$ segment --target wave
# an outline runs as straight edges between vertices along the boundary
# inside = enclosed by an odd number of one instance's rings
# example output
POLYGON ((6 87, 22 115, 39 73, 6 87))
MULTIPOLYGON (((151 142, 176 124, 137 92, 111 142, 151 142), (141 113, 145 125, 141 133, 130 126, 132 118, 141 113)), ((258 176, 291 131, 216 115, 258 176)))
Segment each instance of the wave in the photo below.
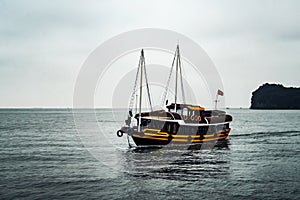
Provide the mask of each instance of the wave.
POLYGON ((242 134, 232 135, 228 136, 231 137, 242 137, 255 136, 260 137, 260 136, 264 137, 265 136, 276 135, 276 136, 284 134, 294 134, 291 136, 298 135, 300 134, 300 130, 292 130, 290 131, 275 131, 259 132, 255 132, 242 134))
POLYGON ((119 121, 115 120, 98 120, 98 122, 112 122, 117 123, 125 121, 123 120, 117 120, 119 121))

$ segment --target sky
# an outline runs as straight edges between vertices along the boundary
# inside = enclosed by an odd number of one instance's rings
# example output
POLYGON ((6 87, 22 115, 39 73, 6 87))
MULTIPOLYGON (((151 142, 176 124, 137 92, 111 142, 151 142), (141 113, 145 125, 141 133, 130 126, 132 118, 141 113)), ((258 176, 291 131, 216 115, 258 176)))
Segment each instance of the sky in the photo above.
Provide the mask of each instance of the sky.
MULTIPOLYGON (((227 107, 250 107, 251 93, 265 82, 282 84, 286 86, 300 87, 300 61, 299 57, 300 47, 300 1, 253 0, 237 1, 233 0, 221 1, 178 1, 174 0, 166 1, 118 1, 114 0, 104 1, 54 0, 50 1, 42 0, 37 1, 29 0, 0 0, 0 107, 72 107, 74 88, 77 76, 83 63, 92 51, 101 44, 114 36, 127 31, 143 28, 156 28, 172 30, 187 36, 199 44, 206 52, 214 63, 222 79, 227 107)), ((105 107, 110 105, 99 105, 105 107)))

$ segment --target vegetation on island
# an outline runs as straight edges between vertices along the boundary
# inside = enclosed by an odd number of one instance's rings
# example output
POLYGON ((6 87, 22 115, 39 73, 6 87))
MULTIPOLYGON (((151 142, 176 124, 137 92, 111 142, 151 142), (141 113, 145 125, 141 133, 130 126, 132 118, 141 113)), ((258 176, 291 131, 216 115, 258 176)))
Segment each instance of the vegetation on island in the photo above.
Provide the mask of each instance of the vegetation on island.
POLYGON ((300 109, 300 88, 288 87, 284 87, 283 85, 279 84, 273 84, 265 83, 252 93, 251 104, 250 109, 300 109))

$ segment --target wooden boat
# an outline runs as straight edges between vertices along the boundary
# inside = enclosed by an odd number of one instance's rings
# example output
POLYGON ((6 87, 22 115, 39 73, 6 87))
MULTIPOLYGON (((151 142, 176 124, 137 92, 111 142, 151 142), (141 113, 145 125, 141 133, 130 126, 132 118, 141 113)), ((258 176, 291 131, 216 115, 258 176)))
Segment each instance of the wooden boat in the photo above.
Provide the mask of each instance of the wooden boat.
MULTIPOLYGON (((185 99, 183 90, 182 73, 179 46, 177 45, 170 74, 167 83, 165 92, 162 99, 165 100, 171 76, 174 66, 176 66, 175 93, 175 102, 170 104, 166 103, 165 109, 157 110, 153 110, 152 107, 146 71, 144 53, 142 49, 133 92, 131 98, 130 106, 127 119, 125 121, 125 125, 121 129, 117 131, 117 136, 122 137, 124 133, 127 134, 127 137, 131 137, 137 146, 162 146, 172 144, 200 144, 204 142, 223 140, 228 137, 230 130, 229 124, 232 120, 232 116, 229 115, 224 111, 216 109, 217 105, 217 99, 216 102, 215 110, 205 110, 205 108, 198 105, 194 105, 183 103, 177 103, 178 78, 180 78, 184 103, 185 99), (142 92, 143 76, 144 74, 147 87, 148 97, 151 108, 151 111, 146 112, 142 112, 142 92), (135 93, 138 79, 138 75, 140 77, 139 104, 139 111, 133 116, 132 110, 134 97, 138 96, 135 93)), ((222 91, 218 90, 216 95, 223 95, 222 91)))

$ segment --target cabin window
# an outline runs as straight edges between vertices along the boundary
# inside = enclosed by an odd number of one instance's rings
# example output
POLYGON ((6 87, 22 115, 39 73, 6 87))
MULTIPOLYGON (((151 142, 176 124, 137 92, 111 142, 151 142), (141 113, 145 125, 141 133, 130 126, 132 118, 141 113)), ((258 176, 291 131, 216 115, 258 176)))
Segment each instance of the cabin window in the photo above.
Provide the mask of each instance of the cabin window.
POLYGON ((173 133, 176 133, 177 131, 177 125, 175 124, 173 124, 173 133))
POLYGON ((191 130, 191 134, 196 134, 197 132, 197 128, 196 127, 192 127, 191 130))
POLYGON ((163 123, 158 121, 157 124, 157 128, 162 129, 163 129, 164 125, 163 123))
POLYGON ((157 127, 156 126, 156 124, 154 120, 152 121, 150 126, 153 128, 157 127))
POLYGON ((188 113, 188 109, 187 108, 183 108, 182 113, 182 115, 186 115, 187 117, 188 113))
POLYGON ((198 134, 202 132, 202 127, 198 127, 198 131, 197 132, 198 134))
POLYGON ((199 127, 198 130, 199 133, 206 133, 208 129, 207 127, 199 127))
POLYGON ((181 125, 178 129, 178 133, 184 133, 182 131, 182 127, 181 125))
POLYGON ((158 128, 158 123, 155 119, 154 122, 154 128, 158 128))
POLYGON ((219 130, 223 130, 226 129, 226 126, 227 125, 223 124, 218 126, 220 127, 219 130))
POLYGON ((167 129, 170 134, 171 131, 171 124, 167 124, 167 129))
POLYGON ((180 126, 178 129, 178 133, 179 131, 182 135, 184 132, 184 126, 180 126))

